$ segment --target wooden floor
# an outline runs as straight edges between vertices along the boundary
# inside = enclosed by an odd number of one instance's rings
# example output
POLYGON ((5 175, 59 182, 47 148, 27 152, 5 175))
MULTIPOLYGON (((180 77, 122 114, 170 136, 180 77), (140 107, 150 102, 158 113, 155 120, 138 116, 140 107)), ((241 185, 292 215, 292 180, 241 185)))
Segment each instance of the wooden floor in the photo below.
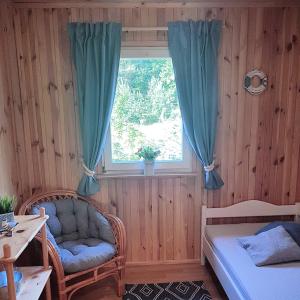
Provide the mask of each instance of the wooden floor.
MULTIPOLYGON (((222 291, 212 273, 209 267, 204 267, 199 264, 181 264, 179 265, 162 265, 140 266, 128 266, 126 270, 126 283, 156 283, 160 282, 183 281, 201 280, 204 281, 206 287, 209 291, 213 299, 220 300, 226 299, 222 291)), ((104 282, 89 286, 79 291, 72 299, 73 300, 112 300, 117 300, 122 299, 116 296, 113 280, 109 279, 104 282)))

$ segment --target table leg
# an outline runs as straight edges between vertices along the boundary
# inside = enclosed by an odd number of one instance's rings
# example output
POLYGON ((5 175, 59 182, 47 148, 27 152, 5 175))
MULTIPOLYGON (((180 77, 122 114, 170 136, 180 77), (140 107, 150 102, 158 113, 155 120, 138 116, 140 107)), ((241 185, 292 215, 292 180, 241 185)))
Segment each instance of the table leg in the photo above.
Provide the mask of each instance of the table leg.
MULTIPOLYGON (((47 239, 46 226, 45 223, 41 229, 42 245, 43 259, 43 263, 44 269, 48 270, 49 268, 49 261, 48 252, 47 239)), ((51 300, 51 291, 50 282, 50 278, 49 278, 46 284, 46 298, 47 300, 51 300)), ((44 208, 40 208, 40 215, 41 217, 45 217, 45 210, 44 208)))
MULTIPOLYGON (((16 290, 14 278, 14 272, 13 263, 6 263, 5 266, 7 276, 8 288, 8 299, 11 300, 16 300, 16 290)), ((11 249, 9 245, 8 244, 4 244, 6 245, 3 245, 3 250, 4 258, 8 259, 11 255, 11 249)))

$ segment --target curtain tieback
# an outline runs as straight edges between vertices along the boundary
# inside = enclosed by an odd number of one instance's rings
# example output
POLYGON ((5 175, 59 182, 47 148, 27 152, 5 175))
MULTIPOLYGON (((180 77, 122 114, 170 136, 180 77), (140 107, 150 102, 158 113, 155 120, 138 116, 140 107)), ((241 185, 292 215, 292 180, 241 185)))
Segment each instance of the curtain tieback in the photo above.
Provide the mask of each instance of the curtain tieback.
POLYGON ((86 165, 82 159, 82 166, 84 170, 85 175, 89 176, 90 177, 95 177, 93 176, 97 173, 94 171, 89 169, 86 165))
POLYGON ((210 165, 208 165, 204 166, 204 170, 207 172, 210 172, 214 170, 215 166, 215 162, 214 159, 210 165))

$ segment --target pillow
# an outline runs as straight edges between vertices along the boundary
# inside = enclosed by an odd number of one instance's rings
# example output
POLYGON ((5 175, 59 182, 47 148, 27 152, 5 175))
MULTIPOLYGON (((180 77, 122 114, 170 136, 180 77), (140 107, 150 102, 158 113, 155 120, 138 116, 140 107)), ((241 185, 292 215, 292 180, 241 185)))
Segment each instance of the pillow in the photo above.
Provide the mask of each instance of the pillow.
POLYGON ((274 228, 264 232, 258 234, 253 236, 249 236, 238 238, 238 240, 242 246, 248 253, 252 259, 256 266, 261 266, 300 260, 300 248, 297 243, 293 240, 287 231, 281 225, 274 228))
POLYGON ((256 235, 260 233, 264 232, 279 226, 283 226, 285 230, 286 230, 299 246, 300 246, 300 224, 298 223, 293 222, 275 221, 277 222, 273 222, 263 227, 255 233, 256 235))

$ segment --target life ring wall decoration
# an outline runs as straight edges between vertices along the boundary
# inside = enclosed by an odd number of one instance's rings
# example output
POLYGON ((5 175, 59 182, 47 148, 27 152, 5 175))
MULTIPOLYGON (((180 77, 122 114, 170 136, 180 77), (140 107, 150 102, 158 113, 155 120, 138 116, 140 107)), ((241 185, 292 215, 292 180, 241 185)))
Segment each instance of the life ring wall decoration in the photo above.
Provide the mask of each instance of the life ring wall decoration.
POLYGON ((267 87, 268 83, 268 79, 266 74, 260 70, 254 69, 246 74, 244 81, 244 87, 250 94, 254 95, 258 95, 265 91, 267 87), (259 80, 259 84, 256 86, 253 85, 253 80, 254 78, 258 78, 259 80))

